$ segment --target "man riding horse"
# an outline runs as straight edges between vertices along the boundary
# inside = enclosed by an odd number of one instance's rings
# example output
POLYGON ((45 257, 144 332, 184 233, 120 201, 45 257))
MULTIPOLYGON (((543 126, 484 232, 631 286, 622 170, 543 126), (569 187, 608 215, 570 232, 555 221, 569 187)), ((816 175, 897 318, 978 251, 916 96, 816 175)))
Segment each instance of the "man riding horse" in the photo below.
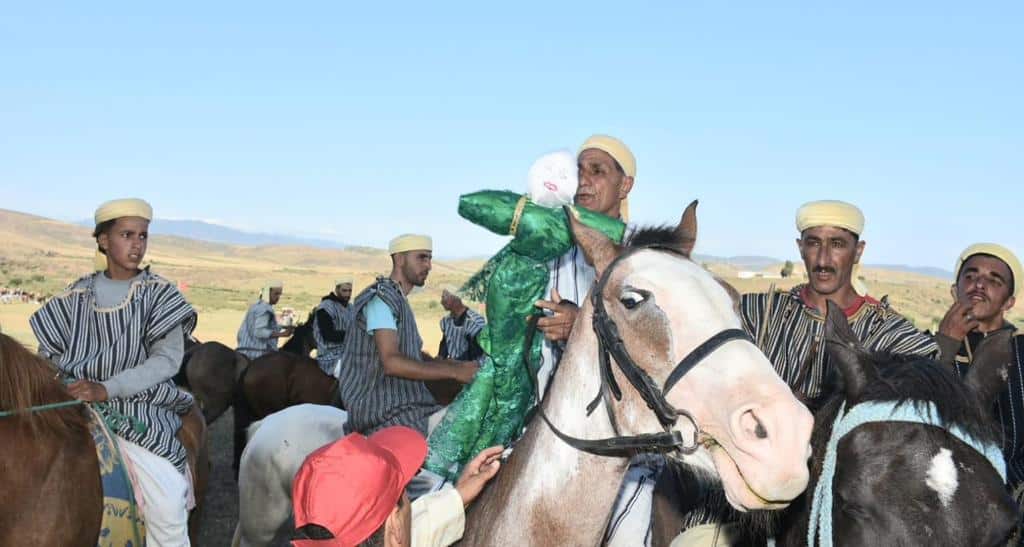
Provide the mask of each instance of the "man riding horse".
POLYGON ((237 334, 237 351, 253 361, 266 353, 278 350, 278 339, 290 336, 295 328, 291 326, 281 327, 278 323, 273 307, 279 300, 283 292, 283 281, 268 281, 260 291, 257 299, 248 309, 237 334))
POLYGON ((349 327, 348 307, 352 292, 353 283, 351 277, 336 279, 333 291, 322 298, 315 310, 315 322, 313 328, 313 332, 317 347, 317 363, 326 374, 337 377, 337 365, 343 352, 345 335, 349 327))
POLYGON ((102 402, 122 419, 115 420, 118 447, 134 472, 143 508, 149 546, 189 546, 187 524, 192 495, 185 449, 176 436, 193 404, 192 396, 178 389, 172 380, 184 356, 183 340, 196 326, 196 313, 172 282, 141 266, 147 249, 152 210, 149 204, 137 198, 106 202, 96 210, 94 236, 98 245, 97 271, 75 281, 63 292, 53 297, 31 317, 30 324, 39 342, 39 353, 54 363, 70 382, 69 393, 82 401, 102 402))

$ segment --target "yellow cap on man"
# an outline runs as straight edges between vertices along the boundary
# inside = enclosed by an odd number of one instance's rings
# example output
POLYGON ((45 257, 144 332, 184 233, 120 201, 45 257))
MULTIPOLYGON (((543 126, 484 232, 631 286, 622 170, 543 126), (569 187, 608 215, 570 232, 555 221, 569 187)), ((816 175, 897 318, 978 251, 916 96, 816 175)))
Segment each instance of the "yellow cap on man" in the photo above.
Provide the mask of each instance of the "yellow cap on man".
POLYGON ((403 234, 392 239, 389 244, 388 252, 392 255, 403 252, 418 250, 423 250, 432 251, 432 240, 430 236, 418 234, 403 234))
MULTIPOLYGON (((635 179, 636 173, 636 161, 634 155, 626 144, 620 140, 611 136, 600 134, 596 134, 589 137, 580 147, 577 154, 577 158, 584 150, 595 149, 603 151, 610 155, 619 165, 622 169, 625 175, 635 179)), ((620 205, 620 215, 623 220, 628 220, 628 196, 620 205)))
POLYGON ((977 243, 970 246, 963 251, 958 258, 954 272, 957 278, 959 278, 961 268, 966 261, 973 256, 981 254, 994 257, 1002 261, 1009 267, 1013 280, 1013 285, 1011 288, 1011 294, 1015 297, 1019 295, 1022 285, 1024 285, 1024 270, 1020 261, 1014 253, 1004 246, 992 243, 977 243))
MULTIPOLYGON (((109 221, 125 217, 139 217, 151 221, 153 217, 153 211, 151 205, 144 200, 136 198, 126 198, 107 201, 99 206, 94 213, 94 220, 96 226, 109 221)), ((107 257, 97 249, 94 256, 94 270, 103 271, 108 268, 107 257)))
POLYGON ((842 201, 834 200, 823 200, 806 203, 799 208, 796 215, 796 224, 798 231, 802 233, 805 229, 824 226, 830 226, 842 228, 860 236, 863 232, 865 225, 865 218, 860 209, 853 205, 842 201))

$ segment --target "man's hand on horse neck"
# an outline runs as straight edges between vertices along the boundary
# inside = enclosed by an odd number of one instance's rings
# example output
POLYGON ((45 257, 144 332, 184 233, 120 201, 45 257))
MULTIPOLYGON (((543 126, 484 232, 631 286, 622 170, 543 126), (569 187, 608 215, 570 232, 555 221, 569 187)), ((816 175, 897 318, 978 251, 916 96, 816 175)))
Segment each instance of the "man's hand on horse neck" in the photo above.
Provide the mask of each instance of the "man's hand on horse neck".
POLYGON ((571 301, 562 299, 557 290, 553 288, 551 292, 551 300, 540 300, 535 303, 536 307, 553 312, 553 315, 542 317, 537 322, 537 326, 548 340, 554 342, 564 342, 568 340, 579 311, 578 306, 571 301))
POLYGON ((399 349, 397 331, 389 329, 378 329, 373 332, 374 340, 385 374, 412 380, 441 380, 450 379, 465 383, 471 381, 478 368, 477 363, 447 360, 425 363, 405 356, 399 349))
POLYGON ((500 458, 504 450, 504 446, 498 445, 483 450, 466 465, 456 483, 455 487, 463 501, 465 508, 479 495, 483 488, 497 473, 501 465, 500 458))

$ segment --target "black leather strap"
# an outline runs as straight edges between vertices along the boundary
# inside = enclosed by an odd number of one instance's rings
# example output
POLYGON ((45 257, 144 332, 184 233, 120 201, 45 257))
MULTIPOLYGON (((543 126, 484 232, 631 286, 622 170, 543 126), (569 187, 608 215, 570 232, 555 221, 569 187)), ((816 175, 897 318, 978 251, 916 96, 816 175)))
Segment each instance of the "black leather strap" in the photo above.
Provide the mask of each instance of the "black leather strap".
POLYGON ((679 363, 666 380, 662 392, 667 394, 683 376, 718 348, 727 342, 734 340, 744 340, 753 344, 754 342, 750 335, 740 329, 728 329, 720 332, 708 339, 690 353, 679 363))

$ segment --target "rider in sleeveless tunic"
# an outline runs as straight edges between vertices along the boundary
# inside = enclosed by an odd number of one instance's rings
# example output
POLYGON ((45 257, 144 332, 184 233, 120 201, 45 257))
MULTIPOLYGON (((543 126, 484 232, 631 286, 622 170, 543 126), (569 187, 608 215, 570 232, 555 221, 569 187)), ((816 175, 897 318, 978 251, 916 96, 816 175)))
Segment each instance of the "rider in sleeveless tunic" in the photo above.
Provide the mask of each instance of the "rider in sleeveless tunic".
POLYGON ((171 379, 179 368, 184 351, 184 337, 190 335, 196 324, 196 314, 173 283, 140 266, 146 251, 151 207, 141 199, 107 201, 95 213, 98 254, 97 271, 80 278, 34 313, 29 322, 39 342, 39 353, 54 363, 69 383, 69 392, 79 400, 104 402, 121 452, 136 477, 150 546, 188 546, 187 517, 192 504, 185 449, 175 437, 193 403, 192 396, 179 390, 171 379))

